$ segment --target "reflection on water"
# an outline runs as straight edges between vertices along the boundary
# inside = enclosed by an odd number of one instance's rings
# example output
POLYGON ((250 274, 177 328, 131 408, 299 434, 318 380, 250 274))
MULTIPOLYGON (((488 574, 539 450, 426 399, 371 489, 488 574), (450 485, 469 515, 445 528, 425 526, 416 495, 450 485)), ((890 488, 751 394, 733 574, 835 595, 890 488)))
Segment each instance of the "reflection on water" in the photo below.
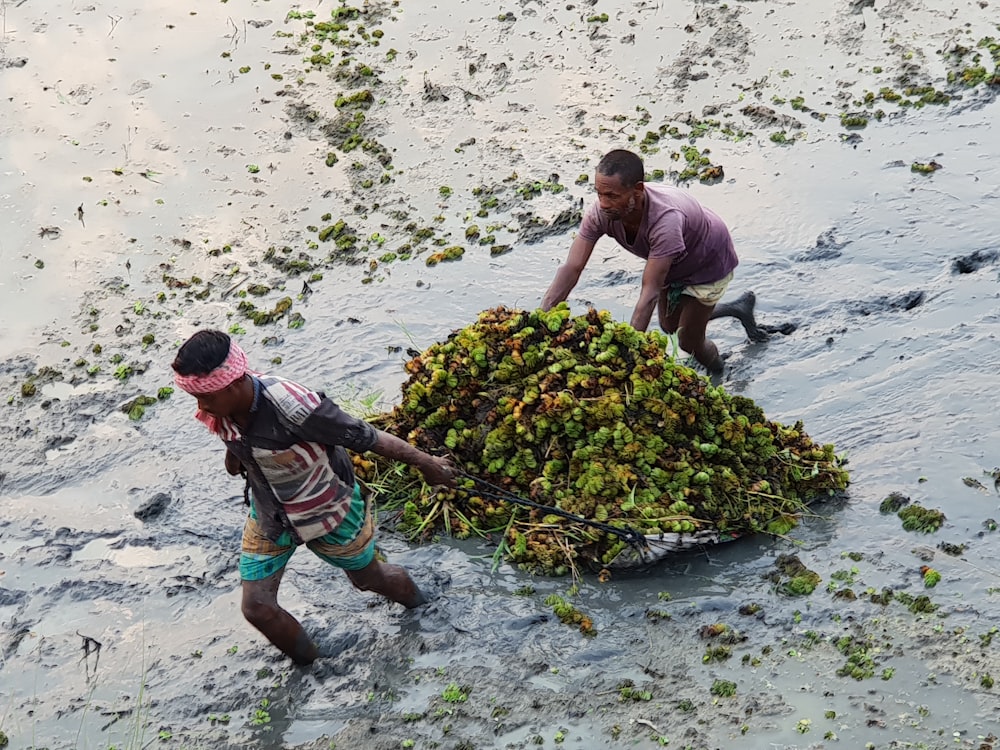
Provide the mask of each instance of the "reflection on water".
POLYGON ((74 559, 80 561, 106 560, 121 567, 150 569, 165 566, 175 566, 199 571, 204 570, 208 563, 205 549, 193 546, 153 548, 138 546, 121 546, 117 540, 95 540, 85 545, 79 552, 74 554, 74 559))

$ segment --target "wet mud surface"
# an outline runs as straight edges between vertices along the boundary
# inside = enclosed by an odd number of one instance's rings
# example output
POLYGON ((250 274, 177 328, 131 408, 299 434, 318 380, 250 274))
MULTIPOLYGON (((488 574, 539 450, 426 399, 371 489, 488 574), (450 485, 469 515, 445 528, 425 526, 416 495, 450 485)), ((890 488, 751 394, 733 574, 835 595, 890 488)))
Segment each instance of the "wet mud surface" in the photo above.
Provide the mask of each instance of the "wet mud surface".
MULTIPOLYGON (((804 3, 488 3, 295 6, 265 2, 91 6, 28 0, 0 4, 0 318, 3 324, 0 495, 0 728, 13 748, 223 748, 996 747, 1000 564, 996 552, 1000 432, 990 415, 997 387, 998 211, 995 81, 998 28, 990 3, 841 2, 820 8, 804 3), (405 357, 469 323, 486 307, 536 305, 567 248, 601 153, 616 146, 642 151, 652 178, 686 185, 731 225, 742 261, 730 295, 755 290, 759 322, 788 332, 750 343, 734 320, 709 329, 728 356, 725 387, 754 398, 772 420, 803 421, 810 435, 849 453, 853 481, 847 499, 820 504, 789 539, 745 538, 602 582, 538 579, 493 563, 490 544, 444 540, 415 547, 385 526, 380 545, 439 598, 412 613, 360 592, 301 551, 284 577, 281 600, 317 638, 325 655, 308 671, 290 666, 241 619, 236 562, 244 513, 242 487, 222 472, 222 450, 193 419, 190 398, 166 392, 174 346, 202 325, 233 331, 255 362, 376 412, 394 403, 405 357), (947 517, 936 533, 912 532, 878 506, 894 490, 947 517), (790 554, 821 580, 809 596, 790 596, 776 565, 790 554), (591 639, 560 622, 544 599, 567 596, 596 626, 591 639)), ((592 304, 627 320, 642 268, 603 242, 570 302, 576 312, 592 304)))

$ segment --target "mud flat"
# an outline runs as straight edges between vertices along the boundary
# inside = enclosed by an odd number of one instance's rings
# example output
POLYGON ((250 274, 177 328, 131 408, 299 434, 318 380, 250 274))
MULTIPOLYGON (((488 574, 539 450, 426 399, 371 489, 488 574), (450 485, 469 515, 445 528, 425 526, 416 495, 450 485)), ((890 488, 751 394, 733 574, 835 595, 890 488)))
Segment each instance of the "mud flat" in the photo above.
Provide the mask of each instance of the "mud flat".
MULTIPOLYGON (((89 6, 31 0, 0 4, 0 286, 2 420, 0 482, 0 728, 12 748, 209 748, 846 747, 995 747, 999 572, 993 549, 1000 510, 994 483, 1000 432, 988 415, 996 383, 997 264, 996 23, 990 3, 842 2, 818 8, 805 3, 472 3, 339 5, 242 2, 89 6), (671 560, 643 574, 574 582, 492 567, 490 544, 444 539, 418 546, 386 529, 381 546, 442 597, 412 614, 358 593, 303 552, 291 563, 282 600, 320 640, 327 655, 309 672, 291 668, 241 620, 236 559, 244 511, 240 486, 223 477, 221 448, 191 419, 192 403, 168 388, 174 346, 202 325, 231 330, 261 369, 273 369, 377 412, 395 401, 408 348, 423 349, 494 305, 533 305, 566 251, 598 157, 613 146, 641 151, 652 179, 685 184, 732 225, 742 261, 733 291, 755 290, 761 320, 797 323, 793 335, 754 345, 726 324, 712 334, 732 354, 725 387, 753 398, 774 420, 805 422, 816 439, 848 450, 852 480, 847 501, 822 506, 787 539, 754 537, 671 560), (939 527, 911 531, 880 503, 894 491, 945 516, 939 527), (561 622, 546 599, 556 595, 593 619, 593 638, 561 622), (793 569, 819 579, 811 593, 789 583, 793 569)), ((641 269, 604 243, 570 303, 628 315, 641 269)))

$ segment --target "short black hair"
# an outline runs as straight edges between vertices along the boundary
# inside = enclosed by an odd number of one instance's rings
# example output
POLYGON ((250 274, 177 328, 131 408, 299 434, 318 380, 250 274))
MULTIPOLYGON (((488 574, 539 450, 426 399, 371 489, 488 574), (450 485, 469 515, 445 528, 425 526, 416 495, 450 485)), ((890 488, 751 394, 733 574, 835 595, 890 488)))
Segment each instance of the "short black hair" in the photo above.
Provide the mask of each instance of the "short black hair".
POLYGON ((624 187, 631 187, 643 181, 645 176, 643 161, 639 156, 630 151, 618 149, 610 151, 602 157, 597 167, 597 172, 608 177, 617 176, 624 187))
POLYGON ((204 375, 213 371, 225 361, 229 353, 231 342, 230 336, 222 331, 214 330, 201 330, 190 337, 180 348, 172 364, 173 371, 182 376, 197 375, 204 375))

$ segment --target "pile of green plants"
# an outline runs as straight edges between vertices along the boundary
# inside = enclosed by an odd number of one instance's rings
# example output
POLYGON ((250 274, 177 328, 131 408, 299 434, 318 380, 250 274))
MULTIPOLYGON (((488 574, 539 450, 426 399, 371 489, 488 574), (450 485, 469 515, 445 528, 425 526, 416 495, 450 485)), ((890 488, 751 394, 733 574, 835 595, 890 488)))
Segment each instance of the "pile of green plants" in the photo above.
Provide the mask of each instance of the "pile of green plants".
POLYGON ((644 535, 690 534, 707 529, 734 535, 758 532, 783 534, 796 525, 809 500, 845 489, 849 477, 832 445, 814 444, 799 423, 789 427, 769 420, 751 399, 728 393, 666 353, 672 340, 658 332, 642 333, 596 309, 573 318, 564 302, 550 311, 524 311, 500 307, 483 311, 477 320, 409 361, 400 405, 372 422, 433 454, 449 453, 465 473, 543 507, 531 508, 484 490, 482 483, 463 477, 457 490, 428 489, 416 471, 371 454, 354 458, 359 475, 381 492, 383 509, 399 509, 399 526, 417 538, 442 532, 461 538, 474 534, 498 541, 497 555, 533 572, 559 575, 580 565, 597 570, 610 563, 628 543, 617 533, 564 517, 566 513, 644 535))

